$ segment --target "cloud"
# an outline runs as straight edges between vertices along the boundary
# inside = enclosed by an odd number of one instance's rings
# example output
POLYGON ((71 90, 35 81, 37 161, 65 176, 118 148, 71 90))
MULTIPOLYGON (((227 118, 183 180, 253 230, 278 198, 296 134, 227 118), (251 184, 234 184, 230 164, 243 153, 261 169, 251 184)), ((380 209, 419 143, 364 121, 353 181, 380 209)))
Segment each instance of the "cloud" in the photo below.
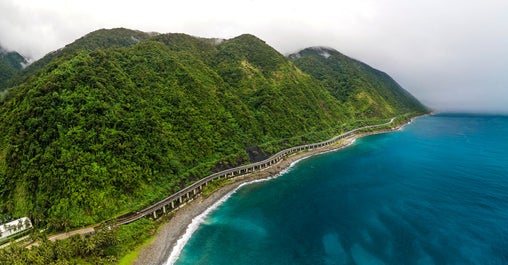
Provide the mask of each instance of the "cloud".
POLYGON ((508 49, 508 2, 503 0, 467 1, 449 0, 445 1, 431 0, 406 1, 402 0, 358 0, 354 1, 338 0, 288 1, 259 0, 235 1, 226 0, 206 1, 191 0, 181 1, 147 0, 143 1, 119 0, 103 1, 96 0, 82 1, 54 0, 41 1, 31 0, 24 1, 2 0, 0 4, 0 44, 9 49, 18 51, 38 59, 48 52, 62 47, 89 32, 101 28, 124 27, 146 31, 169 32, 184 32, 195 36, 229 38, 245 33, 257 35, 282 53, 287 54, 309 46, 330 46, 349 56, 363 61, 390 74, 404 87, 430 106, 439 110, 508 111, 508 76, 508 49))

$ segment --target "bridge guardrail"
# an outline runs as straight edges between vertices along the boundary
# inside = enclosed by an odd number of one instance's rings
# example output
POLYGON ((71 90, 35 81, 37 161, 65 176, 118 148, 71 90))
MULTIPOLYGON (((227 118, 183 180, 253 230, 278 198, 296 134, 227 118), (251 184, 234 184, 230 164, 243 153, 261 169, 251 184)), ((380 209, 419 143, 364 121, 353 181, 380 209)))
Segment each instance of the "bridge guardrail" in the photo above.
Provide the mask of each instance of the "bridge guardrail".
POLYGON ((264 164, 266 168, 277 163, 284 158, 293 153, 299 151, 313 149, 333 144, 339 140, 353 135, 357 132, 362 130, 385 126, 392 124, 395 118, 393 118, 388 122, 381 124, 364 126, 360 128, 354 129, 334 137, 328 140, 312 144, 308 144, 285 149, 262 161, 217 172, 199 180, 177 192, 141 210, 130 216, 127 216, 116 219, 117 225, 126 224, 135 221, 160 209, 206 185, 214 180, 222 177, 226 178, 230 173, 232 177, 242 176, 260 169, 264 164), (238 175, 234 174, 238 171, 238 175), (257 170, 256 167, 260 167, 257 170))

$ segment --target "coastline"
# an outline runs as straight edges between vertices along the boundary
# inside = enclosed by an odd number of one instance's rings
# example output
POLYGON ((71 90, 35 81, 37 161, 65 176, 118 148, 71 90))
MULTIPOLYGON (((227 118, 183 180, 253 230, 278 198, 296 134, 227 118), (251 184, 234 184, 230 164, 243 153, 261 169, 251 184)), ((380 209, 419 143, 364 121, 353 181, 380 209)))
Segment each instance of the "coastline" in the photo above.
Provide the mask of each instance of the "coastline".
POLYGON ((339 150, 352 144, 358 139, 369 135, 378 134, 400 130, 401 128, 410 123, 417 117, 414 117, 407 123, 388 129, 355 135, 346 138, 333 145, 320 148, 293 155, 286 158, 277 164, 264 170, 235 178, 233 183, 225 185, 207 196, 200 195, 180 209, 177 210, 172 217, 159 228, 152 243, 140 251, 138 256, 133 264, 140 265, 144 264, 155 265, 161 265, 165 264, 177 243, 186 233, 195 218, 201 215, 210 209, 214 205, 221 201, 226 200, 228 196, 242 185, 257 180, 261 180, 276 177, 281 174, 293 164, 311 156, 339 150))

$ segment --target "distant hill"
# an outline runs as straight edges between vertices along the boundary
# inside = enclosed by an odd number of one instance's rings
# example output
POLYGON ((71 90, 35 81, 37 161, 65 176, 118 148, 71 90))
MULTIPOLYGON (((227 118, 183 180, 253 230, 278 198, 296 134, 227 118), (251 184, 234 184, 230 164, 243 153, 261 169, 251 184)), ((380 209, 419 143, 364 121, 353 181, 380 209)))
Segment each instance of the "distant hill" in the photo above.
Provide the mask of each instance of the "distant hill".
POLYGON ((321 82, 337 100, 344 103, 356 116, 377 116, 381 113, 390 113, 394 114, 402 112, 417 110, 423 111, 427 110, 420 102, 398 84, 387 74, 371 67, 366 64, 346 56, 331 48, 323 47, 310 47, 288 56, 295 65, 321 82))
POLYGON ((415 99, 384 74, 358 62, 348 62, 348 67, 358 67, 337 74, 317 57, 312 57, 313 49, 287 58, 258 38, 248 34, 227 40, 197 38, 183 34, 151 34, 123 29, 95 31, 57 51, 49 54, 20 73, 0 104, 0 213, 11 216, 30 216, 36 226, 48 225, 56 230, 96 223, 139 209, 176 191, 188 184, 213 172, 258 160, 287 147, 322 140, 362 124, 378 122, 403 113, 419 114, 426 111, 415 99), (351 85, 334 86, 333 77, 347 80, 351 85), (312 64, 328 75, 321 77, 307 68, 312 64), (315 58, 305 63, 304 58, 315 58))
POLYGON ((17 52, 13 51, 8 51, 0 47, 0 91, 4 89, 7 85, 8 80, 9 80, 17 73, 21 71, 28 62, 27 59, 17 52))

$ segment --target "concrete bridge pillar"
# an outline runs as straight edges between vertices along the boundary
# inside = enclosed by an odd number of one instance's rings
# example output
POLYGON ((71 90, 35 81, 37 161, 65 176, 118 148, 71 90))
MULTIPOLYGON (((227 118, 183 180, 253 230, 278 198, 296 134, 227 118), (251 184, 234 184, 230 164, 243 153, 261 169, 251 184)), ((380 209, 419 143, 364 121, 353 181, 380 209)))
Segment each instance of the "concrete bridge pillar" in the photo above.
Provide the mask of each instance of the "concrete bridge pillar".
POLYGON ((166 206, 163 206, 163 213, 166 214, 166 206))
POLYGON ((171 204, 171 208, 174 209, 175 208, 174 203, 174 201, 172 201, 171 204))
POLYGON ((155 219, 157 219, 157 215, 155 210, 153 213, 154 220, 155 219))

